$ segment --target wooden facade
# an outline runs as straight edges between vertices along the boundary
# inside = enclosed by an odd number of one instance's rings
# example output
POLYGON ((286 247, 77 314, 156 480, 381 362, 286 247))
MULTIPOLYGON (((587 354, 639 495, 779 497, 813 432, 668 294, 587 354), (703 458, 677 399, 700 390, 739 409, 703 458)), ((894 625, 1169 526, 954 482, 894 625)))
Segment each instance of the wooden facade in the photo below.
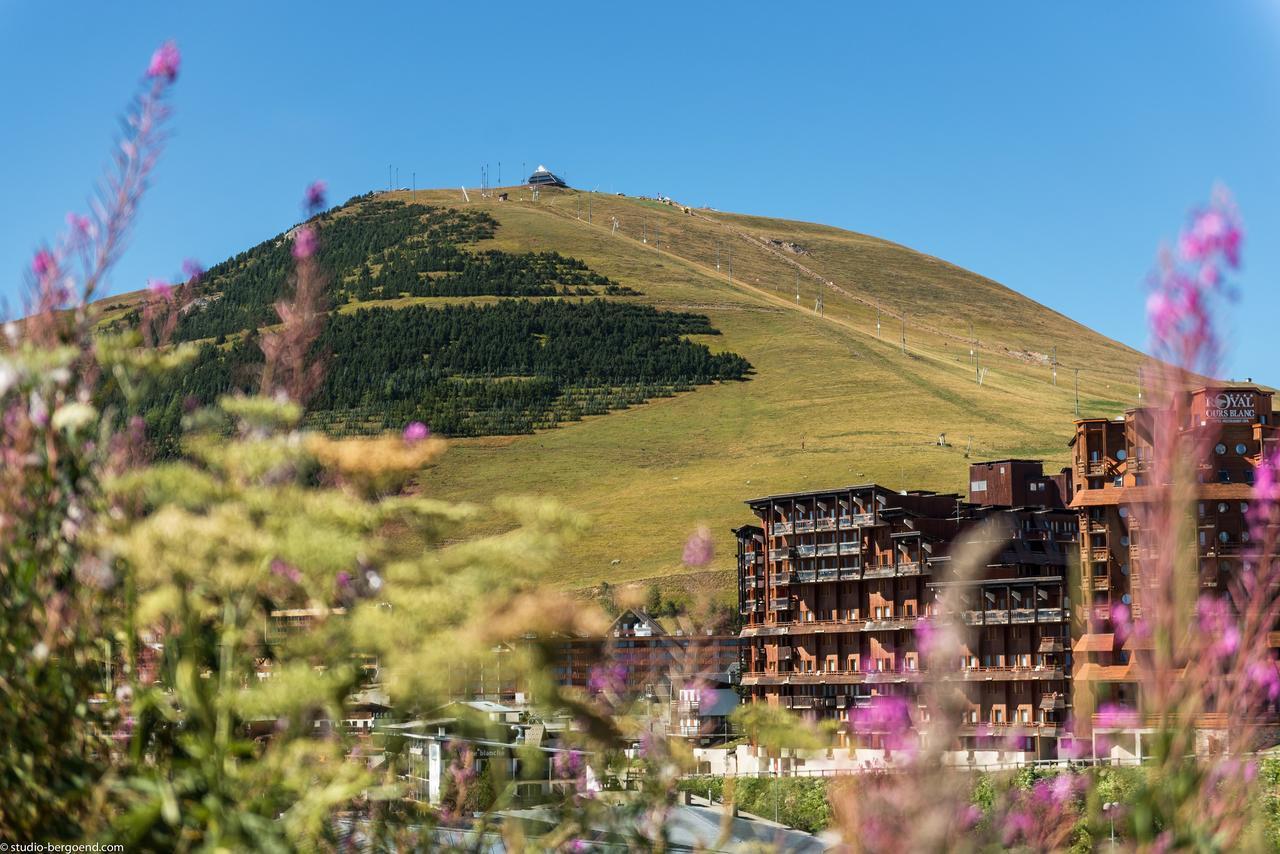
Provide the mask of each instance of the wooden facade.
POLYGON ((843 717, 882 694, 917 697, 919 683, 930 678, 917 644, 917 627, 939 616, 944 589, 958 586, 959 617, 973 629, 955 670, 948 673, 968 699, 961 747, 973 748, 993 733, 1046 757, 1056 755, 1056 739, 1070 709, 1064 646, 1069 643, 1067 575, 1077 550, 1076 515, 1062 506, 1059 483, 1028 460, 973 464, 971 481, 987 481, 977 501, 923 491, 897 492, 875 484, 770 496, 747 501, 759 523, 736 528, 744 690, 750 700, 783 706, 813 717, 843 717), (993 545, 994 555, 976 577, 960 579, 950 560, 956 545, 991 535, 984 522, 999 519, 1010 534, 993 545), (1012 505, 991 505, 991 494, 1044 498, 1012 505), (1053 483, 1053 488, 1031 489, 1037 483, 1053 483))
MULTIPOLYGON (((1137 706, 1144 650, 1116 640, 1114 609, 1121 604, 1135 617, 1141 617, 1143 580, 1160 554, 1144 518, 1146 508, 1162 494, 1155 487, 1170 483, 1175 475, 1157 471, 1154 430, 1175 418, 1168 410, 1146 407, 1127 410, 1122 417, 1081 419, 1075 422, 1072 508, 1080 515, 1082 629, 1074 641, 1073 678, 1091 706, 1105 701, 1137 706)), ((1264 455, 1276 452, 1277 435, 1270 393, 1252 386, 1218 386, 1190 390, 1183 409, 1188 422, 1175 427, 1183 433, 1193 433, 1210 447, 1208 458, 1192 472, 1198 583, 1201 594, 1224 593, 1229 581, 1240 572, 1250 536, 1247 516, 1253 495, 1254 474, 1264 455)), ((1086 732, 1092 719, 1081 710, 1080 731, 1086 732)))

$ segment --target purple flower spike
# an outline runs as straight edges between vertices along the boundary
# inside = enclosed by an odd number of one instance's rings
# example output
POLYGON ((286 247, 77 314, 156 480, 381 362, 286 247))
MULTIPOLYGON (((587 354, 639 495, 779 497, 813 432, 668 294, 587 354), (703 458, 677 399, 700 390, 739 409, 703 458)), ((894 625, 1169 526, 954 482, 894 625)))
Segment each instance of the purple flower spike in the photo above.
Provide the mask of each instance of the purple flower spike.
POLYGON ((412 444, 424 440, 430 436, 430 430, 423 422, 415 421, 410 423, 404 428, 402 436, 405 442, 412 444))
POLYGON ((147 288, 149 292, 162 299, 167 301, 173 299, 174 288, 169 282, 158 279, 153 279, 148 281, 147 288))
POLYGON ((32 270, 37 277, 44 277, 55 267, 56 262, 52 253, 45 249, 41 249, 35 253, 32 262, 32 270))
POLYGON ((714 554, 714 543, 709 529, 701 526, 686 542, 683 553, 683 561, 686 566, 693 567, 705 566, 710 563, 714 554))
POLYGON ((197 281, 204 277, 205 270, 201 264, 195 259, 188 258, 183 261, 182 268, 184 275, 191 281, 197 281))
POLYGON ((327 184, 321 180, 313 181, 307 188, 304 197, 304 205, 309 212, 314 213, 319 211, 324 208, 326 204, 327 184))
POLYGON ((297 230, 293 240, 292 254, 297 259, 301 260, 309 258, 315 254, 318 243, 314 229, 305 226, 297 230))
POLYGON ((150 78, 162 79, 166 82, 171 83, 175 81, 179 71, 181 56, 176 44, 172 41, 166 41, 153 53, 145 75, 150 78))
POLYGON ((277 558, 272 561, 270 565, 270 569, 272 573, 296 584, 300 582, 302 577, 301 572, 295 567, 277 558))

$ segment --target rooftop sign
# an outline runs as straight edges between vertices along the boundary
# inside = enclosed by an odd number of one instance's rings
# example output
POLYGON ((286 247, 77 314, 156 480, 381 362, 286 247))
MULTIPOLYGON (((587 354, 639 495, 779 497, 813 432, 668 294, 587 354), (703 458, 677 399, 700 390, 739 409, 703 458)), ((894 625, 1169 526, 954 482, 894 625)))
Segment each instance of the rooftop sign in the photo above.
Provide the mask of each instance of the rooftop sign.
POLYGON ((1252 391, 1226 391, 1218 392, 1206 391, 1204 395, 1205 419, 1225 423, 1252 424, 1258 421, 1257 404, 1257 393, 1252 391))

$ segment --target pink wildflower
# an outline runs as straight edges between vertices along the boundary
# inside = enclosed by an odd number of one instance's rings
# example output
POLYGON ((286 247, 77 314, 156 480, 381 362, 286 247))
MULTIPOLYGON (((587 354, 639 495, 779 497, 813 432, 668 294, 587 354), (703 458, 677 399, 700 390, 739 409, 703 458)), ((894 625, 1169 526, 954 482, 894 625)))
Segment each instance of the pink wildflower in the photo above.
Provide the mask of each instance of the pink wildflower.
POLYGON ((1036 821, 1029 812, 1021 810, 1015 810, 1006 815, 1004 822, 1004 830, 1003 841, 1006 846, 1011 846, 1021 838, 1029 836, 1036 826, 1036 821))
POLYGON ((623 664, 603 665, 592 666, 588 676, 588 688, 593 693, 621 693, 626 686, 627 669, 623 664))
POLYGON ((938 639, 938 629, 930 622, 922 619, 914 628, 917 650, 922 657, 929 658, 938 639))
POLYGON ((152 279, 148 281, 147 288, 150 293, 167 301, 173 299, 174 288, 169 282, 159 279, 152 279))
POLYGON ((1139 720, 1137 712, 1133 708, 1113 703, 1104 703, 1099 708, 1096 716, 1098 729, 1127 729, 1136 726, 1139 720))
POLYGON ((1123 603, 1117 603, 1111 607, 1111 616, 1116 644, 1122 646, 1129 636, 1132 627, 1129 607, 1123 603))
POLYGON ((1241 639, 1239 629, 1228 602, 1224 597, 1205 595, 1200 597, 1197 604, 1197 615, 1200 631, 1212 641, 1210 648, 1211 653, 1220 658, 1224 658, 1236 653, 1241 639))
POLYGON ((301 572, 294 566, 284 561, 277 558, 272 561, 270 565, 270 569, 272 573, 296 584, 300 582, 302 577, 301 572))
POLYGON ((172 83, 177 77, 180 65, 181 58, 179 50, 173 41, 166 41, 153 53, 146 72, 146 77, 162 79, 166 82, 172 83))
POLYGON ((81 240, 92 239, 96 234, 96 230, 92 222, 89 217, 72 212, 68 212, 66 216, 66 222, 68 227, 76 239, 81 240))
POLYGON ((1195 212, 1189 227, 1180 235, 1179 246, 1183 259, 1190 262, 1202 262, 1219 252, 1233 269, 1239 266, 1240 248, 1244 236, 1238 212, 1232 200, 1225 190, 1218 189, 1210 207, 1195 212))
POLYGON ((1259 692, 1260 696, 1265 696, 1268 701, 1275 702, 1280 699, 1280 674, 1277 670, 1275 660, 1264 662, 1253 662, 1247 668, 1247 675, 1249 680, 1259 692))
POLYGON ((705 566, 711 562, 714 554, 714 545, 710 530, 704 526, 698 528, 686 543, 683 552, 683 561, 686 566, 693 567, 705 566))
POLYGON ((41 249, 36 252, 33 258, 31 267, 34 274, 38 277, 44 277, 50 273, 56 266, 56 261, 52 253, 45 249, 41 249))
POLYGON ((402 435, 403 439, 406 443, 413 444, 426 439, 430 436, 430 430, 424 423, 417 421, 412 421, 404 429, 402 435))
POLYGON ((877 696, 868 707, 852 710, 850 717, 850 730, 856 734, 863 735, 881 735, 886 750, 896 750, 910 747, 912 743, 910 737, 912 726, 909 704, 905 698, 896 696, 877 696))
POLYGON ((325 207, 327 188, 326 182, 318 180, 311 183, 306 189, 304 197, 304 206, 308 211, 313 213, 317 212, 325 207))
POLYGON ((317 247, 317 238, 313 228, 305 226, 298 229, 294 236, 292 253, 295 258, 301 260, 309 258, 315 254, 317 247))

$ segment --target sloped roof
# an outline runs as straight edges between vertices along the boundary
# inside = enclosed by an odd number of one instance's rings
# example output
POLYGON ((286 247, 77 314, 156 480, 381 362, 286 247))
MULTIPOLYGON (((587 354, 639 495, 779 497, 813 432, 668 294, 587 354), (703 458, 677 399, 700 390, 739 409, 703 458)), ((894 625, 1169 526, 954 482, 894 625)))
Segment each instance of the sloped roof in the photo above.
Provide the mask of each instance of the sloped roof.
POLYGON ((1094 633, 1082 635, 1075 641, 1072 648, 1074 652, 1111 652, 1114 648, 1114 633, 1094 633))

